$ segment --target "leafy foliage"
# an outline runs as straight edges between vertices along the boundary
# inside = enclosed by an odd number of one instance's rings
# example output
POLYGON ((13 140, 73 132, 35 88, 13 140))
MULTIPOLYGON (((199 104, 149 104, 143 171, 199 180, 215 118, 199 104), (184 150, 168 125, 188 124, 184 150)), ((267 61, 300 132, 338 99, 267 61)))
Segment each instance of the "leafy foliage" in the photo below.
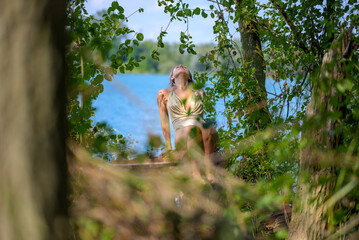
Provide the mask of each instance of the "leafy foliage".
POLYGON ((93 129, 93 137, 89 139, 87 143, 91 148, 91 152, 96 156, 108 161, 112 161, 116 160, 127 159, 131 157, 135 152, 129 139, 124 137, 123 135, 115 132, 116 130, 112 129, 111 127, 104 123, 97 123, 93 129))
MULTIPOLYGON (((94 134, 93 123, 92 118, 94 115, 95 110, 92 103, 104 89, 102 84, 104 80, 111 81, 113 77, 118 71, 122 73, 126 71, 131 71, 138 66, 143 58, 136 59, 128 56, 133 52, 133 45, 139 45, 139 41, 142 41, 144 37, 142 33, 138 33, 125 26, 124 22, 128 20, 124 13, 124 9, 115 0, 106 11, 102 12, 99 18, 87 14, 84 4, 85 0, 73 0, 68 2, 67 13, 67 25, 66 30, 69 37, 69 45, 66 56, 66 60, 68 69, 68 76, 67 80, 68 88, 68 102, 66 107, 69 132, 70 137, 75 141, 95 151, 95 153, 104 152, 98 146, 99 134, 94 134), (96 147, 92 148, 90 143, 96 143, 96 147), (115 42, 117 45, 114 51, 115 42)), ((118 135, 116 140, 123 141, 124 139, 118 135)), ((139 12, 144 11, 139 8, 139 12)), ((101 144, 109 141, 105 140, 101 144)), ((110 160, 108 156, 104 158, 110 160)), ((108 130, 108 126, 104 129, 108 130)))

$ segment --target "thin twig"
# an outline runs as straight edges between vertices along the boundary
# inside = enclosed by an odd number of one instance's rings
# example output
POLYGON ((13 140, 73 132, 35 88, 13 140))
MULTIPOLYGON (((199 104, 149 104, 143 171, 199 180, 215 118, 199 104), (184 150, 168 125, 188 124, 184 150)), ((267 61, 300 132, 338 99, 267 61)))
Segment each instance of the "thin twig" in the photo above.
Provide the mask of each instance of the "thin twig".
MULTIPOLYGON (((174 18, 174 16, 171 16, 171 17, 164 31, 162 31, 162 26, 161 29, 161 34, 163 32, 167 32, 168 29, 170 25, 174 18)), ((159 49, 158 45, 155 50, 157 52, 159 49)))
POLYGON ((285 103, 287 100, 287 98, 285 98, 281 107, 280 112, 278 116, 281 117, 282 111, 284 107, 285 103))
POLYGON ((125 21, 126 21, 137 12, 139 12, 140 9, 137 10, 131 14, 127 17, 126 17, 118 24, 120 25, 125 21))
MULTIPOLYGON (((174 18, 173 15, 170 19, 170 21, 168 23, 164 32, 168 32, 167 31, 170 25, 174 18)), ((161 33, 162 31, 162 26, 161 28, 161 33)))
POLYGON ((289 113, 289 109, 290 103, 291 102, 287 101, 287 109, 286 120, 288 119, 289 113))
POLYGON ((266 91, 268 92, 266 93, 274 96, 278 98, 281 97, 281 94, 279 95, 266 91))
MULTIPOLYGON (((236 66, 235 62, 229 49, 227 47, 227 51, 229 55, 231 60, 232 60, 233 65, 234 69, 236 66)), ((225 24, 226 24, 226 26, 228 30, 228 33, 230 36, 232 40, 232 37, 229 31, 228 23, 226 21, 225 22, 223 18, 221 18, 221 22, 225 24)), ((218 0, 216 0, 217 5, 220 12, 223 12, 219 3, 218 0)))

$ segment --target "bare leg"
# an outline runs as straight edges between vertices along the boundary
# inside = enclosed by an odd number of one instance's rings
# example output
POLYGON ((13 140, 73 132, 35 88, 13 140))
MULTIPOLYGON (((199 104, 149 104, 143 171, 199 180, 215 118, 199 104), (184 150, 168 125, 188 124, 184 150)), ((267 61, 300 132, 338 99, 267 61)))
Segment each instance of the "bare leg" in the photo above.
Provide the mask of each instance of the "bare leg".
POLYGON ((199 162, 198 160, 203 158, 203 150, 201 146, 202 141, 202 137, 201 130, 198 128, 193 126, 189 126, 180 129, 176 131, 175 142, 176 140, 176 149, 185 149, 186 151, 186 159, 191 163, 192 167, 192 173, 193 177, 197 179, 202 180, 200 171, 199 162))
POLYGON ((203 158, 203 152, 201 148, 200 149, 200 144, 202 141, 201 133, 199 128, 191 128, 189 134, 187 144, 187 150, 188 158, 191 162, 193 167, 193 176, 198 179, 201 179, 201 175, 198 160, 203 158))
POLYGON ((215 182, 215 178, 211 171, 213 163, 213 159, 211 158, 215 155, 213 154, 215 151, 217 146, 218 135, 216 129, 212 126, 208 128, 203 128, 201 129, 203 142, 204 146, 204 160, 206 177, 209 182, 215 182))

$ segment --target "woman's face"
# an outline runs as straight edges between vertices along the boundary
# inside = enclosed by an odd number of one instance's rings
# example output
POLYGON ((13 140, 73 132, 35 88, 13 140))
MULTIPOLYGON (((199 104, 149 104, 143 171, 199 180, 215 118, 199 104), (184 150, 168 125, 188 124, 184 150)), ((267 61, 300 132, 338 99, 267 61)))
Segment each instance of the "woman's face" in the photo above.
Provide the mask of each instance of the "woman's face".
POLYGON ((189 75, 189 71, 187 67, 183 65, 179 65, 175 67, 174 68, 172 72, 172 77, 176 77, 178 74, 182 72, 183 73, 185 73, 189 75))

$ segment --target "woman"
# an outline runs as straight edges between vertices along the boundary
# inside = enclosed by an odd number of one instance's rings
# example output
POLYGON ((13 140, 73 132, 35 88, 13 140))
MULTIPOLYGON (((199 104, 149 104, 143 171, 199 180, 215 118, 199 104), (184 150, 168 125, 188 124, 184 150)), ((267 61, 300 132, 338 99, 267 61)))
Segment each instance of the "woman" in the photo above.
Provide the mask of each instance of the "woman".
POLYGON ((191 161, 193 165, 193 177, 201 179, 198 160, 203 156, 204 149, 204 158, 206 177, 208 181, 214 181, 214 176, 210 173, 211 165, 211 155, 215 150, 214 140, 217 133, 214 127, 204 128, 203 112, 203 105, 202 101, 204 94, 204 90, 194 90, 192 87, 193 81, 191 73, 186 66, 180 65, 173 68, 170 77, 170 87, 159 91, 157 97, 157 101, 160 113, 162 130, 166 143, 167 149, 160 155, 163 155, 172 149, 169 119, 170 115, 175 132, 175 142, 176 150, 186 150, 187 159, 191 161))

